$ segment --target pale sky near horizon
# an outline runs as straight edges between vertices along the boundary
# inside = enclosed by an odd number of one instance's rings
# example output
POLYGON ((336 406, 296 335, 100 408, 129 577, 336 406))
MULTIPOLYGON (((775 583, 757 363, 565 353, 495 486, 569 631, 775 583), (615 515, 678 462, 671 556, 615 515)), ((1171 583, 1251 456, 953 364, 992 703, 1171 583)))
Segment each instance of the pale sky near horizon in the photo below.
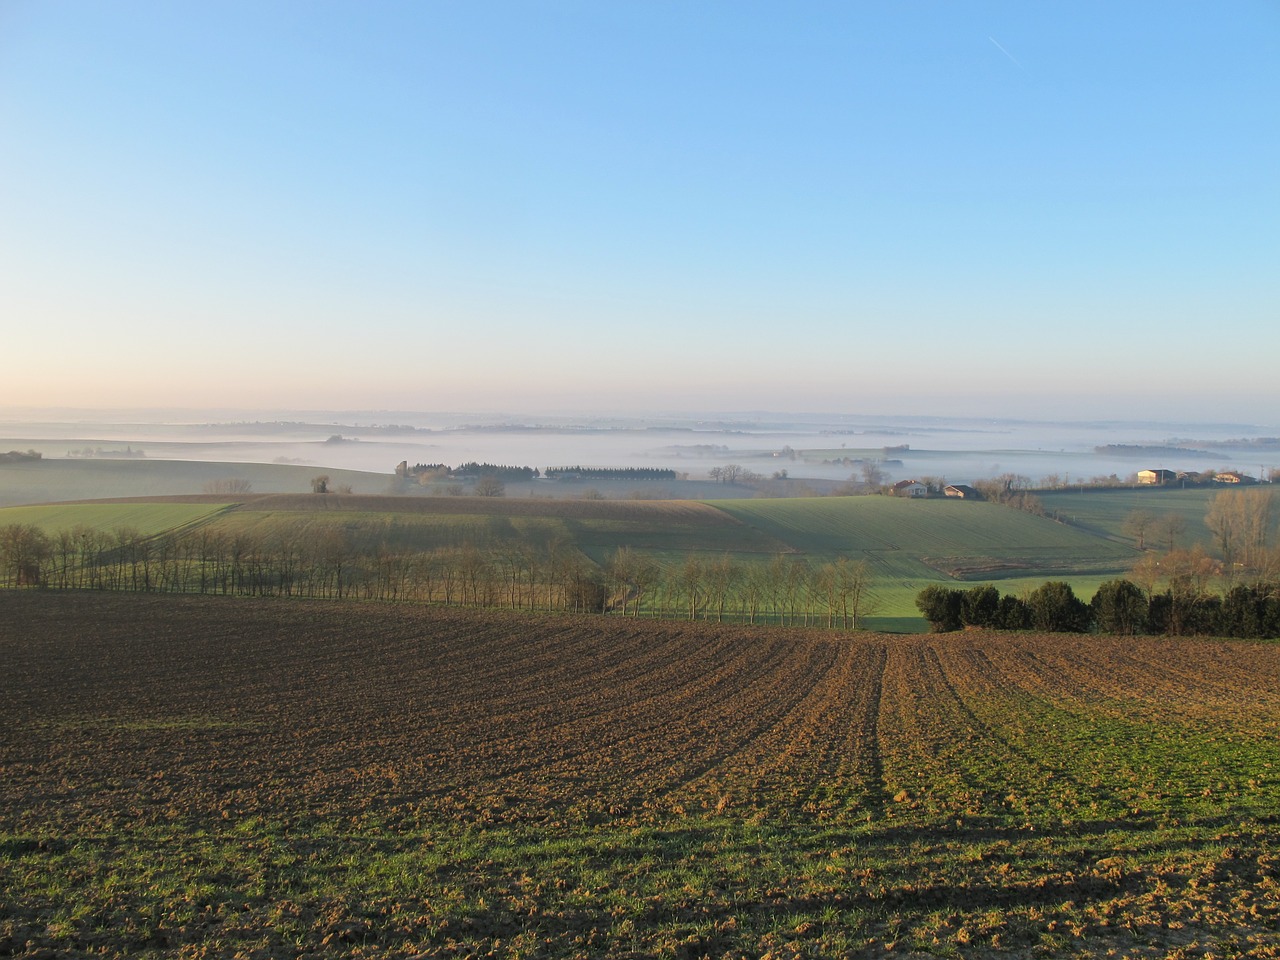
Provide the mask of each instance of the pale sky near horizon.
POLYGON ((0 408, 63 406, 579 411, 772 409, 907 413, 1280 419, 1280 3, 1079 3, 370 2, 90 2, 10 0, 0 5, 0 327, 4 331, 0 408))

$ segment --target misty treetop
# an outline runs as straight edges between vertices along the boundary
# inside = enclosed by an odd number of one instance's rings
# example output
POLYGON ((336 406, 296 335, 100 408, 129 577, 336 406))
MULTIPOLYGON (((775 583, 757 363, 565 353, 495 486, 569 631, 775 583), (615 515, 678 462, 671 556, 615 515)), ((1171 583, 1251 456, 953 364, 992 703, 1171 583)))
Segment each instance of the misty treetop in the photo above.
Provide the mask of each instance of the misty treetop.
POLYGON ((420 463, 410 466, 404 461, 396 467, 395 473, 398 477, 428 482, 432 480, 462 480, 489 477, 506 482, 528 482, 541 476, 538 469, 526 466, 515 466, 468 461, 455 468, 443 463, 424 464, 420 463))
POLYGON ((674 469, 631 467, 585 467, 580 466, 548 467, 543 472, 543 476, 550 479, 630 480, 674 480, 679 477, 674 469))

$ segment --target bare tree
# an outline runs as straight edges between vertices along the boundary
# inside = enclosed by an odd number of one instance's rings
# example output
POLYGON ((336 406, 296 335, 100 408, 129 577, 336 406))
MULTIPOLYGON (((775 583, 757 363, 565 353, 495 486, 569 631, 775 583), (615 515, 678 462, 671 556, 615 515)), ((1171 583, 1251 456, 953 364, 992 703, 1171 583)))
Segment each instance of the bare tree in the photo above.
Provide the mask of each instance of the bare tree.
POLYGON ((33 525, 11 524, 0 529, 0 566, 8 583, 15 586, 40 586, 45 584, 46 565, 52 553, 50 541, 41 529, 33 525))
POLYGON ((727 602, 741 578, 742 572, 740 567, 728 553, 705 566, 705 579, 707 587, 708 610, 714 608, 717 622, 722 622, 727 602))
MULTIPOLYGON (((782 586, 786 615, 790 624, 794 625, 798 614, 811 586, 813 572, 809 563, 802 557, 790 556, 785 559, 782 586)), ((808 608, 804 607, 804 624, 808 625, 809 617, 808 608)))
POLYGON ((635 593, 632 616, 638 616, 641 602, 660 581, 662 574, 662 570, 658 564, 652 557, 641 555, 636 558, 631 574, 635 593))
POLYGON ((689 620, 694 620, 705 602, 705 583, 706 571, 703 563, 696 555, 690 554, 678 572, 676 578, 676 584, 684 601, 689 620))
POLYGON ((747 566, 743 579, 743 601, 749 624, 754 624, 762 609, 766 604, 771 592, 771 582, 769 566, 760 562, 753 562, 747 566))
POLYGON ((1186 528, 1186 520, 1181 514, 1170 512, 1158 517, 1152 531, 1152 536, 1159 539, 1165 546, 1168 551, 1174 550, 1177 545, 1177 541, 1186 528))
POLYGON ((1138 509, 1130 512, 1124 521, 1123 528, 1125 532, 1136 538, 1138 550, 1144 550, 1146 534, 1155 522, 1156 519, 1149 511, 1138 509))
POLYGON ((616 549, 605 565, 605 571, 606 581, 612 590, 615 596, 621 595, 621 602, 622 614, 626 615, 632 586, 633 576, 636 565, 634 556, 629 547, 623 546, 616 549))
POLYGON ((1253 490, 1239 491, 1222 491, 1210 502, 1205 521, 1213 536, 1226 567, 1228 578, 1232 577, 1236 565, 1249 569, 1259 565, 1268 548, 1274 524, 1273 493, 1268 490, 1253 490))
POLYGON ((827 563, 816 569, 812 583, 812 589, 817 600, 826 608, 826 626, 830 628, 835 626, 835 619, 840 609, 840 593, 841 589, 840 578, 834 563, 827 563))
POLYGON ((868 487, 877 490, 884 487, 887 482, 887 476, 881 465, 874 461, 867 461, 861 467, 862 482, 868 487))
POLYGON ((873 578, 871 568, 865 560, 852 561, 842 557, 837 565, 837 574, 840 580, 840 593, 844 625, 846 629, 860 629, 864 618, 874 613, 878 606, 878 600, 869 590, 873 578))

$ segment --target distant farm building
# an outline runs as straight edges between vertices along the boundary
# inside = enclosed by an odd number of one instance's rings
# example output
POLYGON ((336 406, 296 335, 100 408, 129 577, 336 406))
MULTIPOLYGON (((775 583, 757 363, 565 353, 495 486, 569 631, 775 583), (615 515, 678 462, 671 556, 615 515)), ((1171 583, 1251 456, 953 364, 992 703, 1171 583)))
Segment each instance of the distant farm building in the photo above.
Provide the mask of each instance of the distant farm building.
POLYGON ((977 490, 970 486, 962 484, 952 484, 945 487, 944 492, 947 497, 978 500, 982 499, 981 495, 977 490))
POLYGON ((1158 485, 1177 481, 1177 475, 1172 471, 1164 469, 1146 469, 1138 472, 1137 476, 1139 484, 1158 485))
POLYGON ((892 488, 892 492, 894 496, 913 498, 923 498, 928 496, 928 488, 923 484, 916 480, 903 480, 894 484, 892 488))
POLYGON ((1213 482, 1227 484, 1252 484, 1257 482, 1253 477, 1234 471, 1226 471, 1215 474, 1213 482))

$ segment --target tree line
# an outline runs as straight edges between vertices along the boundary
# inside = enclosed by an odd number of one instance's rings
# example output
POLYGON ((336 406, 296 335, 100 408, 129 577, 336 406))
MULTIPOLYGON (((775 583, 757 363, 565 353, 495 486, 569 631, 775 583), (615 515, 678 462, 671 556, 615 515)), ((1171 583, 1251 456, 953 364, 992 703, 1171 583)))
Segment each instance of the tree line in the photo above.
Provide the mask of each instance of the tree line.
POLYGON ((915 603, 935 632, 955 631, 968 627, 1004 630, 1035 630, 1049 632, 1097 632, 1110 634, 1183 636, 1198 635, 1261 639, 1280 638, 1280 581, 1236 584, 1223 593, 1210 592, 1194 579, 1179 578, 1163 591, 1149 593, 1131 580, 1120 578, 1102 583, 1089 603, 1080 600, 1067 582, 1047 582, 1023 597, 1000 593, 994 586, 982 585, 963 590, 934 585, 919 592, 915 603))
POLYGON ((482 463, 473 461, 463 463, 455 468, 443 463, 424 464, 420 463, 411 466, 402 461, 395 469, 395 474, 402 478, 414 478, 422 482, 429 482, 434 480, 492 478, 506 482, 526 482, 538 478, 541 474, 536 468, 501 464, 482 463))
POLYGON ((475 541, 463 538, 428 549, 398 549, 386 541, 369 550, 341 526, 307 530, 282 526, 267 534, 204 527, 149 536, 127 527, 104 531, 81 526, 48 535, 36 526, 14 524, 0 529, 0 587, 418 601, 435 604, 604 613, 692 620, 858 628, 876 607, 868 564, 843 558, 817 564, 793 554, 778 554, 767 561, 743 562, 733 557, 691 553, 666 563, 624 545, 598 564, 564 539, 475 541))
POLYGON ((541 475, 550 479, 634 480, 677 480, 677 473, 674 469, 658 468, 620 467, 615 468, 597 467, 571 466, 567 467, 547 467, 541 475))

